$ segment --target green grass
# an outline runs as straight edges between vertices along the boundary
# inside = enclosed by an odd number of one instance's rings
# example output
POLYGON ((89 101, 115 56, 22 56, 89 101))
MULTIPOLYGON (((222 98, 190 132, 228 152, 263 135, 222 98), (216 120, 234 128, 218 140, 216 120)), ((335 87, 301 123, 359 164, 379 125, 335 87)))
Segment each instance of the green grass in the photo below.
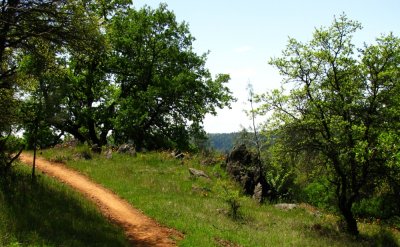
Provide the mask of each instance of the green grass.
POLYGON ((109 188, 136 207, 162 224, 176 229, 185 234, 185 238, 179 242, 180 246, 298 246, 398 246, 400 236, 398 232, 372 224, 360 224, 361 237, 357 239, 337 231, 335 225, 336 217, 328 214, 318 217, 314 215, 304 208, 300 208, 289 211, 282 211, 277 209, 272 205, 259 205, 249 198, 243 196, 239 197, 241 217, 235 221, 228 213, 229 207, 225 200, 227 196, 224 188, 228 188, 228 192, 234 192, 239 189, 229 181, 226 174, 220 166, 200 166, 201 158, 193 157, 182 162, 173 158, 167 153, 139 153, 137 157, 114 154, 112 159, 108 160, 98 155, 94 155, 92 160, 73 159, 74 150, 53 149, 42 152, 46 158, 63 157, 67 165, 82 172, 98 182, 109 188), (189 166, 206 171, 212 179, 198 178, 192 178, 188 171, 189 166))
POLYGON ((69 246, 74 247, 85 246, 130 246, 121 230, 113 225, 104 218, 92 203, 83 198, 81 195, 62 184, 46 176, 39 176, 36 183, 32 183, 29 175, 30 171, 26 166, 17 165, 15 168, 15 173, 9 177, 0 179, 0 246, 69 246))

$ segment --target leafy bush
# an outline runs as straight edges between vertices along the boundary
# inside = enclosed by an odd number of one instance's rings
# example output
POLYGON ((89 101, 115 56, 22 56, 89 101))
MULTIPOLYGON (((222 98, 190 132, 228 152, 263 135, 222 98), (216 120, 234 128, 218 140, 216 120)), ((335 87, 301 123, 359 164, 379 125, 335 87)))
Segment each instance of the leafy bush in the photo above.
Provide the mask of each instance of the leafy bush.
POLYGON ((389 219, 393 217, 399 218, 398 198, 395 197, 388 194, 384 195, 376 196, 370 198, 364 199, 359 202, 355 203, 353 207, 353 212, 357 217, 366 218, 389 219))
POLYGON ((294 172, 290 169, 285 169, 285 167, 277 166, 271 166, 266 169, 265 176, 267 183, 271 186, 271 190, 270 199, 273 200, 288 200, 292 199, 293 195, 293 191, 295 190, 295 186, 293 182, 294 180, 294 172))
POLYGON ((242 215, 239 209, 240 209, 241 205, 240 200, 241 202, 240 194, 239 190, 235 188, 230 184, 226 182, 219 181, 216 185, 216 191, 217 189, 219 195, 222 195, 222 199, 228 204, 229 211, 228 212, 228 216, 232 218, 234 220, 238 220, 242 218, 242 215))
POLYGON ((226 194, 225 201, 228 203, 229 207, 229 216, 236 220, 241 218, 241 214, 239 210, 240 206, 241 208, 239 193, 237 192, 227 191, 227 196, 226 194))
POLYGON ((12 135, 7 135, 9 136, 3 137, 0 136, 0 175, 8 173, 10 170, 13 162, 16 157, 16 154, 22 150, 23 146, 23 141, 19 138, 12 135))
MULTIPOLYGON (((44 127, 39 129, 37 135, 38 137, 37 142, 37 146, 42 149, 46 148, 51 147, 61 142, 60 136, 55 133, 50 127, 44 127)), ((26 144, 25 148, 28 149, 33 149, 34 147, 34 141, 35 143, 33 131, 32 129, 27 128, 23 135, 26 144)))
POLYGON ((305 187, 303 191, 303 196, 306 201, 311 204, 319 208, 322 208, 331 211, 335 211, 335 209, 334 194, 332 190, 330 190, 330 185, 328 181, 323 179, 320 179, 322 180, 312 182, 305 187))

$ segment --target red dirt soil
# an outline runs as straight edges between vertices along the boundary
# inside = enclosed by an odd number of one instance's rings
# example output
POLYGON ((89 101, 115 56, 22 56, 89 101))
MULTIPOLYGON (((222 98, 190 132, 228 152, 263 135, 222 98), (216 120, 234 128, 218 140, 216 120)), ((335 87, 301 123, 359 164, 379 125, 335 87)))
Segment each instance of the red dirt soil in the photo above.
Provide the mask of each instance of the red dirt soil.
MULTIPOLYGON (((151 219, 119 197, 109 190, 95 183, 85 176, 59 163, 50 162, 42 158, 36 158, 36 168, 45 173, 70 186, 81 193, 96 204, 104 215, 123 228, 127 237, 134 246, 138 246, 147 247, 152 246, 163 247, 176 246, 175 240, 183 239, 183 234, 175 230, 160 226, 157 222, 151 219)), ((26 153, 22 153, 19 158, 23 163, 32 165, 33 160, 33 156, 26 153)))

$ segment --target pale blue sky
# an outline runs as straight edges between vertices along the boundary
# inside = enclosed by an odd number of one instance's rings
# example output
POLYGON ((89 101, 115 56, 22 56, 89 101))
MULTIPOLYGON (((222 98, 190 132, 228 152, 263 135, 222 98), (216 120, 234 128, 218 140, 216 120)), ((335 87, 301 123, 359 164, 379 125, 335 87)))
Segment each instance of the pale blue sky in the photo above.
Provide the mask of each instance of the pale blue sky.
MULTIPOLYGON (((134 7, 139 8, 145 4, 155 8, 162 2, 167 4, 169 9, 174 11, 178 21, 184 21, 189 24, 190 32, 197 39, 193 46, 199 54, 209 51, 207 66, 214 75, 218 73, 226 73, 231 75, 231 80, 228 85, 238 101, 232 105, 232 109, 225 109, 218 111, 218 116, 207 116, 204 122, 205 131, 212 133, 221 133, 239 131, 241 126, 250 127, 249 118, 245 115, 244 110, 248 110, 246 86, 250 80, 256 93, 261 93, 280 86, 281 79, 276 69, 267 64, 270 58, 280 56, 282 51, 286 46, 289 36, 304 42, 310 40, 315 27, 329 26, 332 22, 335 15, 339 16, 344 12, 350 19, 360 21, 364 28, 356 34, 355 39, 361 47, 363 42, 372 43, 381 33, 386 34, 392 31, 396 36, 400 36, 400 0, 305 0, 301 1, 291 0, 249 0, 245 1, 233 0, 202 0, 198 1, 180 0, 134 0, 134 7)), ((257 122, 261 122, 266 119, 258 118, 257 122)))

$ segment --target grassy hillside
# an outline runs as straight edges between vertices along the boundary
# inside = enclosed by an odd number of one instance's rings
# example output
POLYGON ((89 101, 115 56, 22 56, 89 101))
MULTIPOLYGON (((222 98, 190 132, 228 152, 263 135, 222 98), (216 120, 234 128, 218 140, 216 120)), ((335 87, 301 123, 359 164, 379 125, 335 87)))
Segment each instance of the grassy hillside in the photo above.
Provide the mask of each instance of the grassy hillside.
POLYGON ((336 230, 336 217, 332 215, 314 213, 312 208, 306 205, 290 211, 284 211, 277 209, 272 205, 258 205, 249 198, 240 196, 237 187, 230 182, 220 165, 223 159, 215 160, 217 164, 205 166, 202 158, 198 157, 187 158, 183 161, 173 159, 169 153, 152 153, 140 154, 136 157, 116 154, 110 159, 106 159, 102 156, 94 155, 92 160, 84 160, 75 155, 77 151, 70 149, 54 149, 44 151, 43 155, 50 159, 66 162, 68 166, 72 167, 89 176, 96 181, 111 189, 136 207, 162 224, 177 229, 185 234, 185 239, 180 242, 180 246, 397 246, 400 236, 398 232, 373 224, 360 224, 361 238, 355 239, 336 230), (229 215, 229 204, 226 199, 233 199, 241 204, 239 217, 235 219, 229 215), (193 178, 188 171, 189 166, 206 171, 210 178, 193 178))
POLYGON ((0 178, 0 246, 69 246, 73 247, 100 246, 130 246, 126 240, 122 230, 109 223, 99 212, 92 203, 88 201, 81 196, 64 185, 52 179, 45 176, 39 176, 36 184, 32 184, 29 174, 30 170, 26 167, 17 165, 15 175, 8 179, 0 178))

